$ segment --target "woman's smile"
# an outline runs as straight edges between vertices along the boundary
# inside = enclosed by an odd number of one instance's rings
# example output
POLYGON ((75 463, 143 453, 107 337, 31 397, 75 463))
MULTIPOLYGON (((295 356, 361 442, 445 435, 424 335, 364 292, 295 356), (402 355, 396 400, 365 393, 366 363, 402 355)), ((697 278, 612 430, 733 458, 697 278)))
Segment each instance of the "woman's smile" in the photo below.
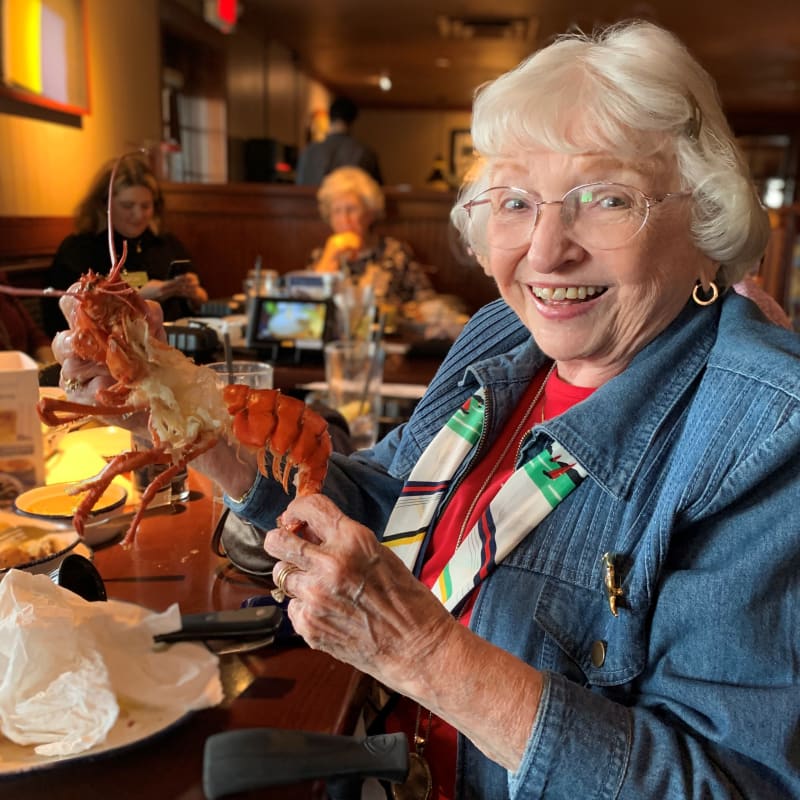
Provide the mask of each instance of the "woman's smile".
POLYGON ((589 300, 605 292, 608 287, 593 285, 566 285, 564 286, 531 286, 530 289, 536 299, 547 305, 564 302, 571 303, 589 300))

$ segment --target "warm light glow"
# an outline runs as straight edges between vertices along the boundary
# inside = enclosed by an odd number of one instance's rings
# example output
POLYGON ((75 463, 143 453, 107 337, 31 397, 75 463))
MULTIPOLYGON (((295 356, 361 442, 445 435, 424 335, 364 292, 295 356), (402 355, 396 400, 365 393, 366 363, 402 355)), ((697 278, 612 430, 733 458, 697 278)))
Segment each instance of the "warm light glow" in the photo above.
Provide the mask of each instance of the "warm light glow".
POLYGON ((379 76, 378 85, 382 91, 387 91, 391 90, 392 86, 392 82, 390 78, 387 74, 384 73, 379 76))
POLYGON ((41 29, 42 11, 41 0, 10 0, 4 4, 5 13, 3 22, 4 40, 3 50, 5 63, 3 71, 11 85, 40 94, 42 90, 41 29), (12 40, 15 46, 10 47, 12 40))

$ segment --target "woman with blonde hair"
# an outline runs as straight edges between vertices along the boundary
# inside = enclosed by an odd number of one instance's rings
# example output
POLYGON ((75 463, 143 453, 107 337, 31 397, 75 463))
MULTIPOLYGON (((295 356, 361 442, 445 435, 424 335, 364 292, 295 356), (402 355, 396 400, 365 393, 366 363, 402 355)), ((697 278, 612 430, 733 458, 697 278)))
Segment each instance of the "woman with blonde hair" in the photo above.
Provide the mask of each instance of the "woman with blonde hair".
POLYGON ((322 248, 316 248, 309 257, 309 267, 318 272, 340 272, 347 277, 373 285, 378 299, 384 303, 398 307, 409 301, 421 301, 432 298, 435 294, 427 274, 414 257, 409 245, 389 236, 380 235, 374 231, 374 224, 385 215, 385 199, 380 186, 369 174, 357 167, 341 167, 328 174, 323 181, 317 193, 320 215, 333 231, 322 248))

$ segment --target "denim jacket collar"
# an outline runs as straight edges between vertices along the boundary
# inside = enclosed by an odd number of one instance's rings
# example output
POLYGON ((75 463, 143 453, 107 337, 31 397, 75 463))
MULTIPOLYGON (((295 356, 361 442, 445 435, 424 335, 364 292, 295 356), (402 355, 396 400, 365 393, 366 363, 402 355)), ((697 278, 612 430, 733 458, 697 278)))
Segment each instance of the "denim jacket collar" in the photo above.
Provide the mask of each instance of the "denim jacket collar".
MULTIPOLYGON (((659 429, 703 370, 715 341, 721 304, 701 309, 690 302, 667 329, 638 353, 624 372, 601 387, 588 398, 560 416, 544 423, 539 429, 559 441, 606 491, 617 497, 623 497, 629 493, 645 454, 659 429), (643 396, 657 386, 659 393, 643 402, 643 396), (663 377, 668 371, 673 378, 666 382, 663 377)), ((495 389, 516 395, 515 388, 524 387, 547 359, 531 338, 504 355, 478 362, 466 371, 478 385, 495 385, 495 389)))

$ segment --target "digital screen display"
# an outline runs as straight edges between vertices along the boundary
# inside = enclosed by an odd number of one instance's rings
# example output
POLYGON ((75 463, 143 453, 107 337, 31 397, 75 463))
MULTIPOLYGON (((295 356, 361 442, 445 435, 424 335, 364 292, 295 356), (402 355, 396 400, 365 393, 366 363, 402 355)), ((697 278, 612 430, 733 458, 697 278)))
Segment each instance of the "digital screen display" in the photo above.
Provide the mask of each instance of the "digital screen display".
POLYGON ((322 349, 326 330, 328 304, 324 302, 283 298, 258 298, 251 326, 251 344, 266 343, 278 343, 299 348, 312 349, 322 349))

